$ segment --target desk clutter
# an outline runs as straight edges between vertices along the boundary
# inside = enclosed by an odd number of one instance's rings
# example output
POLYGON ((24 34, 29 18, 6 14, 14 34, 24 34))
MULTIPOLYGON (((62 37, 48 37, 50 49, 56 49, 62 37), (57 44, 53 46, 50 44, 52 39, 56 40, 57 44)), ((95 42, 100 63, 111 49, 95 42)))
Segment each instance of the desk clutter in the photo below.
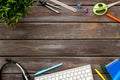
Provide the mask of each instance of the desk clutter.
MULTIPOLYGON (((116 17, 109 13, 108 14, 108 10, 109 8, 118 4, 120 4, 120 1, 116 1, 118 2, 114 2, 112 3, 107 5, 107 4, 101 2, 96 4, 95 5, 93 8, 93 13, 98 16, 102 16, 106 14, 107 17, 119 23, 120 23, 120 19, 116 18, 116 17)), ((58 10, 54 9, 55 8, 59 8, 60 9, 59 7, 47 2, 48 1, 42 0, 38 1, 44 6, 57 13, 60 13, 58 10), (49 6, 53 6, 51 7, 49 6), (54 7, 53 9, 52 7, 53 7, 54 7)), ((48 0, 50 1, 65 8, 70 10, 74 12, 75 12, 79 11, 77 9, 67 5, 67 4, 61 2, 57 0, 48 0)), ((78 9, 82 9, 83 8, 81 4, 79 3, 78 2, 77 7, 78 9)), ((82 10, 86 13, 89 13, 89 8, 84 8, 84 10, 82 10)))
POLYGON ((35 77, 35 80, 94 80, 93 77, 91 67, 91 65, 87 64, 89 65, 81 66, 83 67, 78 67, 66 70, 58 72, 45 75, 41 76, 39 76, 35 77))
MULTIPOLYGON (((44 69, 34 74, 35 78, 35 80, 95 80, 93 76, 92 69, 90 64, 79 67, 74 68, 70 69, 57 72, 45 75, 40 76, 42 75, 41 74, 53 69, 59 67, 63 65, 63 63, 61 63, 56 65, 55 65, 46 69, 44 69)), ((101 79, 102 80, 120 80, 120 61, 119 59, 115 59, 115 60, 106 65, 100 64, 101 70, 105 73, 102 73, 106 76, 103 76, 99 70, 95 69, 95 71, 101 79)))
MULTIPOLYGON (((60 63, 52 66, 51 66, 48 68, 43 69, 39 71, 34 74, 34 80, 95 80, 92 72, 92 66, 89 64, 83 66, 79 66, 74 68, 69 69, 57 72, 44 75, 41 75, 49 71, 62 66, 63 65, 65 64, 61 63, 60 63)), ((101 79, 102 80, 120 80, 120 59, 115 59, 115 60, 106 65, 100 64, 101 70, 102 70, 104 75, 102 75, 100 71, 98 69, 94 69, 95 71, 101 79)), ((15 61, 10 59, 6 59, 6 63, 2 65, 2 67, 0 69, 0 80, 2 80, 2 73, 7 66, 13 64, 11 65, 15 64, 21 71, 23 76, 22 75, 23 79, 24 80, 29 80, 31 79, 29 74, 25 68, 19 63, 15 61)))
MULTIPOLYGON (((15 23, 18 23, 26 14, 27 16, 28 11, 27 13, 29 7, 34 5, 33 4, 33 3, 38 2, 42 5, 53 11, 58 14, 60 14, 60 11, 58 11, 62 9, 60 8, 61 7, 63 7, 73 12, 77 12, 79 11, 78 9, 82 9, 84 9, 82 10, 86 13, 89 13, 90 9, 87 7, 85 8, 81 5, 83 4, 78 3, 76 7, 79 8, 77 9, 71 6, 67 5, 67 4, 62 2, 58 0, 34 0, 36 1, 32 0, 28 0, 24 1, 24 0, 22 2, 22 4, 20 4, 21 2, 9 0, 7 2, 7 4, 5 3, 6 1, 4 3, 4 0, 3 0, 1 1, 0 2, 0 11, 1 9, 0 14, 1 14, 0 17, 1 21, 6 24, 8 24, 6 25, 10 28, 14 28, 15 27, 15 23), (22 8, 19 6, 24 6, 22 5, 26 6, 22 8), (55 6, 58 5, 60 6, 59 8, 58 6, 55 6), (13 8, 15 8, 14 12, 13 9, 13 8), (15 13, 12 13, 13 12, 15 13)), ((109 18, 119 23, 120 23, 120 19, 119 19, 111 14, 109 12, 108 14, 108 9, 113 6, 119 4, 120 4, 120 1, 118 1, 107 5, 106 3, 102 3, 102 2, 95 4, 96 5, 92 8, 94 9, 92 10, 95 15, 100 16, 105 15, 109 18)))
POLYGON ((106 14, 106 16, 115 21, 120 23, 120 19, 119 19, 108 13, 107 13, 109 8, 110 8, 115 5, 120 4, 120 1, 118 1, 113 3, 106 5, 108 4, 102 3, 97 3, 93 8, 93 13, 96 15, 101 16, 106 14))
MULTIPOLYGON (((34 80, 95 80, 93 76, 92 69, 90 64, 79 67, 74 68, 70 69, 57 72, 45 75, 40 76, 42 75, 41 74, 53 69, 59 67, 63 65, 61 62, 60 64, 58 64, 49 68, 45 69, 42 70, 34 74, 35 78, 34 80)), ((95 71, 101 79, 102 80, 120 80, 120 60, 118 59, 117 59, 113 61, 106 65, 106 66, 102 64, 100 64, 101 70, 102 70, 104 75, 102 75, 100 71, 98 69, 94 69, 95 71)))
MULTIPOLYGON (((44 0, 40 0, 39 2, 44 6, 57 13, 60 13, 58 10, 54 9, 55 8, 61 9, 59 7, 54 5, 54 4, 49 3, 44 0), (52 8, 53 6, 54 8, 52 8)), ((70 10, 74 12, 77 12, 77 9, 67 5, 68 4, 65 4, 57 0, 49 0, 52 2, 66 8, 66 9, 70 10)))

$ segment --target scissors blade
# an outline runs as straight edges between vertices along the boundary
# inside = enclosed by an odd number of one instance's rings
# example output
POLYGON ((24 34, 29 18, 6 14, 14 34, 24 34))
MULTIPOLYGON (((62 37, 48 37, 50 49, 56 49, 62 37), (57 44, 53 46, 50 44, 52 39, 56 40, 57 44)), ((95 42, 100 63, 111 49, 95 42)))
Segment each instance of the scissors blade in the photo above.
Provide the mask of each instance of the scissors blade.
POLYGON ((67 5, 68 4, 65 4, 57 0, 48 0, 57 4, 70 10, 74 12, 77 12, 77 9, 67 5))
POLYGON ((60 12, 53 8, 47 5, 45 5, 46 7, 55 12, 59 14, 60 12))
POLYGON ((110 4, 108 4, 108 8, 109 8, 115 5, 120 4, 120 1, 115 2, 110 4))
POLYGON ((61 9, 61 8, 52 4, 47 2, 47 4, 55 8, 61 9))

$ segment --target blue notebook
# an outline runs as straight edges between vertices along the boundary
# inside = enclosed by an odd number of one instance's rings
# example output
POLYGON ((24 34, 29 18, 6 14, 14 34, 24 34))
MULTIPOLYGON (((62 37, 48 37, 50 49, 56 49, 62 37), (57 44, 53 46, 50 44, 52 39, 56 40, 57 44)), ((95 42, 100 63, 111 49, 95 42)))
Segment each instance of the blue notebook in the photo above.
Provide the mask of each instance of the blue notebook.
POLYGON ((120 80, 120 60, 118 59, 115 60, 107 65, 106 66, 107 71, 108 71, 111 76, 113 80, 120 80))

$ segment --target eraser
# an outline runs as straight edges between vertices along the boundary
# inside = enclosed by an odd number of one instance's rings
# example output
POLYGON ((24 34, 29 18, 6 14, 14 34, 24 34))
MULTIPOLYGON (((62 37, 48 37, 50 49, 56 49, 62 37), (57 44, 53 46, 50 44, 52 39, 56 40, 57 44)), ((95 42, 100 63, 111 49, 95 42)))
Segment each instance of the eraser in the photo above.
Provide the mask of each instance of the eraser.
POLYGON ((80 9, 82 8, 82 5, 81 4, 77 4, 77 8, 80 9))
POLYGON ((85 8, 84 11, 86 13, 90 12, 89 11, 89 8, 85 8))

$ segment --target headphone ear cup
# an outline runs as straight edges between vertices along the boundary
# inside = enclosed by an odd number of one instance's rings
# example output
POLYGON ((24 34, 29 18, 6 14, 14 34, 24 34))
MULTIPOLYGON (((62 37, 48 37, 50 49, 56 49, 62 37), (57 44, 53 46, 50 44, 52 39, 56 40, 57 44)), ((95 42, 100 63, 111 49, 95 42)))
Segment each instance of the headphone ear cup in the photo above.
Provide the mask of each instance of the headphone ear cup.
POLYGON ((30 76, 28 72, 18 63, 14 61, 13 61, 10 59, 6 59, 7 64, 6 62, 0 69, 0 80, 2 80, 1 75, 2 77, 2 72, 5 66, 12 63, 18 66, 21 70, 22 71, 24 71, 22 75, 23 80, 30 80, 30 76), (24 75, 25 73, 25 77, 24 75))
POLYGON ((5 63, 0 69, 0 80, 2 80, 2 72, 4 68, 4 66, 5 68, 8 63, 5 63))

